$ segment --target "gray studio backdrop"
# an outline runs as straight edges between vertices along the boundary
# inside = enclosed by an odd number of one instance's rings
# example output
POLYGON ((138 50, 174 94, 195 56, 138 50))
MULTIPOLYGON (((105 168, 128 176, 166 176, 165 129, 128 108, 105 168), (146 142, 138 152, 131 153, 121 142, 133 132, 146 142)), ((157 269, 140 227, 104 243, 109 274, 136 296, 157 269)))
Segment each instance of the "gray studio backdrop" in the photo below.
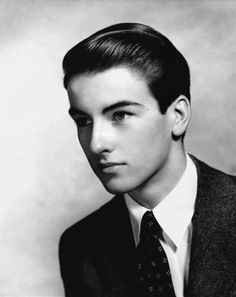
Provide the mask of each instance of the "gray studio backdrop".
POLYGON ((63 296, 63 288, 60 277, 57 252, 59 238, 64 229, 96 208, 110 198, 93 175, 78 145, 75 127, 67 115, 68 104, 66 94, 62 86, 61 60, 68 49, 89 34, 110 24, 126 21, 142 22, 152 26, 167 35, 185 55, 189 62, 192 72, 192 90, 193 110, 192 121, 186 139, 186 144, 189 151, 214 166, 230 173, 236 173, 236 138, 235 134, 236 120, 235 112, 236 108, 236 1, 152 1, 102 0, 98 1, 54 0, 0 0, 0 90, 1 94, 0 123, 0 182, 0 296, 63 296))

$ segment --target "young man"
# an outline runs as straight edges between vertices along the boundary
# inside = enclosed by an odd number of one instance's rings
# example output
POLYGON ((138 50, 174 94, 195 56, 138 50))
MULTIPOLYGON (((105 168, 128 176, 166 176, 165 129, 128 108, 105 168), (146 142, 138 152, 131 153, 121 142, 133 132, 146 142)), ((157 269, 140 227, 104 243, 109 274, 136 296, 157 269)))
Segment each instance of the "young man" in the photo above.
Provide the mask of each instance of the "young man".
POLYGON ((79 43, 66 54, 63 62, 64 74, 64 85, 68 93, 70 104, 69 112, 77 126, 80 144, 93 170, 108 192, 115 194, 114 198, 98 210, 65 231, 61 238, 59 255, 66 296, 95 297, 175 296, 198 297, 223 297, 236 296, 236 232, 235 227, 236 179, 212 168, 185 153, 183 140, 190 116, 190 77, 188 65, 185 59, 167 38, 148 26, 132 23, 124 23, 111 26, 96 33, 79 43))

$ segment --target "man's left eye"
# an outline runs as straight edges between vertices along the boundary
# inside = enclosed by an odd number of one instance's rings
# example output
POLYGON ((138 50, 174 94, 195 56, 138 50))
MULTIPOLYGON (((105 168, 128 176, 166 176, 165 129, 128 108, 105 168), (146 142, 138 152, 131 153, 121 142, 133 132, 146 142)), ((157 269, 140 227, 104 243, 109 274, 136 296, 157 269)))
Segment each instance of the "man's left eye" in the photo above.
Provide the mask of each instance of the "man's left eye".
POLYGON ((121 121, 123 120, 130 115, 130 114, 126 112, 120 111, 121 112, 117 112, 113 114, 113 118, 111 118, 115 121, 121 121))

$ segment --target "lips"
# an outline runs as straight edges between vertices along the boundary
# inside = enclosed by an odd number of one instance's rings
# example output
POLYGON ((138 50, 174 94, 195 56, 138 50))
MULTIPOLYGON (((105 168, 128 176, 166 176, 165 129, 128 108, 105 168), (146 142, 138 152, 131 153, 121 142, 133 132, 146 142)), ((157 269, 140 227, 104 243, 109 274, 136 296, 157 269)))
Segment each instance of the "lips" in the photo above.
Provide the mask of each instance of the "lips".
POLYGON ((100 162, 98 166, 100 169, 108 168, 111 167, 115 166, 124 165, 124 163, 109 162, 103 162, 105 163, 101 162, 100 162))
POLYGON ((125 165, 125 163, 111 162, 101 162, 98 164, 98 168, 104 173, 112 173, 117 171, 121 166, 125 165))

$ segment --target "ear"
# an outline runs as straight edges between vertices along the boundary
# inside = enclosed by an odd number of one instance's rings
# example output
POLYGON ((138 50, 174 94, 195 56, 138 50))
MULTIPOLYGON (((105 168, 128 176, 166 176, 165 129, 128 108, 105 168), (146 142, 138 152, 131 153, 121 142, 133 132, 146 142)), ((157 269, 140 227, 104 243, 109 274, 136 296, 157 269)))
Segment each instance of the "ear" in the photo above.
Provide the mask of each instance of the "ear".
POLYGON ((185 134, 190 118, 191 113, 190 104, 189 100, 183 95, 181 95, 171 104, 172 114, 173 116, 174 114, 174 120, 172 128, 172 134, 175 139, 177 139, 185 134))

